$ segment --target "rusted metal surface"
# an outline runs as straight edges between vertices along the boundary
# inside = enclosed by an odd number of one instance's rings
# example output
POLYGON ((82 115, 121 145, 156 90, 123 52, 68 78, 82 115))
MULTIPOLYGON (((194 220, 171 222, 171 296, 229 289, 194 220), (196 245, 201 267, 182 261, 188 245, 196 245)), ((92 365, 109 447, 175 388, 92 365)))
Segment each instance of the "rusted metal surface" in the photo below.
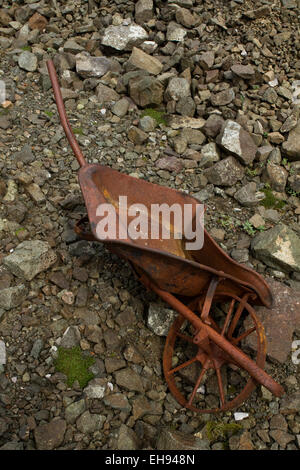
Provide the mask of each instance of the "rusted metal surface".
MULTIPOLYGON (((151 214, 150 205, 166 203, 170 206, 176 203, 183 208, 185 204, 190 204, 192 208, 191 216, 193 227, 196 221, 196 208, 199 201, 184 193, 131 177, 99 164, 87 164, 72 132, 65 111, 53 63, 48 60, 47 65, 61 121, 67 137, 80 166, 79 181, 87 210, 88 216, 79 221, 75 228, 76 234, 87 240, 102 241, 110 251, 127 260, 142 283, 148 288, 154 291, 180 314, 171 329, 167 339, 163 360, 165 376, 171 391, 175 397, 182 405, 197 411, 204 411, 194 405, 198 389, 207 372, 214 371, 216 375, 220 398, 220 407, 205 411, 222 411, 237 406, 245 400, 258 383, 262 384, 278 397, 285 391, 263 369, 266 353, 266 341, 263 328, 250 304, 271 307, 272 297, 267 283, 258 273, 232 260, 204 230, 204 244, 202 250, 186 250, 184 240, 175 238, 175 222, 170 219, 170 239, 163 239, 161 221, 159 239, 131 239, 126 231, 125 237, 121 239, 116 236, 105 240, 99 239, 97 235, 97 225, 102 217, 97 215, 97 209, 101 204, 108 203, 114 206, 118 214, 116 234, 123 228, 118 200, 120 195, 126 195, 128 199, 128 207, 132 204, 142 204, 149 210, 146 214, 151 214), (184 367, 172 368, 172 360, 176 341, 182 337, 180 331, 184 319, 188 320, 194 332, 187 340, 196 347, 197 352, 184 367), (246 371, 249 375, 249 379, 240 393, 234 398, 227 401, 222 383, 221 367, 228 364, 246 371), (177 372, 194 363, 198 364, 201 370, 189 398, 185 398, 178 388, 174 378, 177 372), (249 334, 257 334, 257 355, 254 361, 238 347, 249 334), (231 306, 225 317, 224 325, 218 325, 212 313, 215 302, 229 302, 231 306), (252 329, 234 336, 241 318, 249 314, 253 323, 252 329)), ((133 219, 127 214, 128 224, 133 219)))

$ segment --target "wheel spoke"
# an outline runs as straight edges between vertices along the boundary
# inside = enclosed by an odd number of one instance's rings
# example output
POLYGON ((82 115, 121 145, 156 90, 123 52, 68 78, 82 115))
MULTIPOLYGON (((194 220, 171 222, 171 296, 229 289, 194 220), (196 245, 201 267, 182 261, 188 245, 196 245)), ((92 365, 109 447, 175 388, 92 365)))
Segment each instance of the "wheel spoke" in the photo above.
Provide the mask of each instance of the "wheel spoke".
POLYGON ((179 370, 183 369, 183 368, 187 367, 196 361, 197 360, 196 356, 188 361, 168 371, 168 374, 173 374, 179 370))
POLYGON ((226 332, 234 307, 235 303, 235 299, 232 299, 231 303, 230 301, 230 306, 227 313, 224 324, 222 329, 221 336, 224 336, 226 332))
POLYGON ((192 394, 188 402, 188 405, 191 406, 197 391, 200 385, 205 373, 207 369, 206 365, 207 367, 208 360, 207 360, 204 365, 198 378, 195 386, 192 392, 192 394))
POLYGON ((247 302, 248 294, 246 294, 242 299, 238 306, 231 323, 229 327, 227 336, 231 339, 234 331, 240 318, 245 306, 246 302, 247 302))
POLYGON ((234 344, 237 344, 248 336, 255 331, 257 330, 255 329, 257 328, 253 327, 243 333, 237 338, 233 339, 234 344))
POLYGON ((223 407, 225 404, 225 397, 224 393, 223 382, 222 380, 220 368, 215 366, 216 373, 217 377, 218 385, 220 394, 221 406, 223 407))
POLYGON ((177 333, 177 336, 186 341, 192 344, 194 344, 193 342, 193 338, 190 337, 181 333, 177 333))

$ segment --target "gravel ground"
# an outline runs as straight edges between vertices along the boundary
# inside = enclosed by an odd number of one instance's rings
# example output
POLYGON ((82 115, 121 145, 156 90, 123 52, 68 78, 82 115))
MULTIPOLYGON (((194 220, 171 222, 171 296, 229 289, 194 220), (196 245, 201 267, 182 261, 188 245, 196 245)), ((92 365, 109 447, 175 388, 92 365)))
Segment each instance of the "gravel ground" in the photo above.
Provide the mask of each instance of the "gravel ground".
MULTIPOLYGON (((5 83, 6 95, 0 107, 0 449, 213 449, 295 450, 300 448, 300 380, 296 341, 300 340, 300 116, 299 0, 248 1, 156 0, 125 1, 90 0, 14 1, 0 0, 0 80, 5 83), (181 407, 170 394, 161 368, 165 335, 174 314, 141 286, 127 264, 105 250, 104 245, 79 240, 73 230, 74 223, 86 213, 78 181, 78 166, 61 128, 45 63, 50 57, 54 60, 71 126, 88 162, 104 164, 121 172, 188 193, 206 204, 205 228, 231 257, 255 270, 270 280, 277 301, 287 296, 289 321, 285 328, 278 320, 280 312, 260 309, 270 346, 265 369, 284 387, 286 394, 279 400, 259 385, 245 403, 236 410, 213 415, 196 413, 181 407), (80 382, 79 375, 73 384, 59 366, 61 351, 74 353, 88 370, 90 380, 80 382), (246 414, 237 422, 236 411, 246 414)), ((218 386, 208 377, 204 384, 201 401, 204 407, 219 406, 218 386)), ((236 386, 244 379, 232 370, 226 382, 228 389, 236 386)))

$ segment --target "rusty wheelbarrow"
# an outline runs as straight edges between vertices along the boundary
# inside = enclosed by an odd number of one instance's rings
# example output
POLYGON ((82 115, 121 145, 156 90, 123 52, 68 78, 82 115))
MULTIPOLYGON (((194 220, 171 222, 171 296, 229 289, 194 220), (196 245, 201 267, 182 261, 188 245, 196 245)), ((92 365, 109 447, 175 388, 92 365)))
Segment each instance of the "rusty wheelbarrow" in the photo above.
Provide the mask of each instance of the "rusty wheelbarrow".
MULTIPOLYGON (((263 327, 256 315, 252 305, 272 306, 272 298, 268 285, 262 277, 254 271, 232 260, 216 243, 204 229, 203 249, 187 250, 183 240, 177 237, 174 225, 170 219, 169 229, 171 236, 167 240, 160 236, 152 238, 135 238, 130 236, 126 227, 122 226, 123 219, 118 202, 121 195, 126 196, 128 205, 140 204, 149 209, 152 204, 166 203, 170 206, 176 204, 183 208, 187 203, 191 208, 191 223, 197 222, 199 201, 184 193, 129 176, 105 166, 87 163, 78 145, 67 118, 53 62, 48 60, 47 65, 61 122, 68 140, 80 165, 79 180, 88 215, 77 223, 75 230, 82 239, 103 242, 110 251, 127 260, 143 285, 157 294, 179 314, 169 331, 163 353, 163 370, 170 391, 182 406, 198 412, 217 412, 235 408, 247 398, 257 385, 261 384, 278 397, 284 393, 284 389, 263 370, 266 356, 266 339, 263 327), (117 208, 117 234, 123 229, 123 236, 110 236, 105 239, 99 237, 97 228, 104 216, 100 209, 107 203, 117 208), (220 399, 214 397, 208 410, 203 396, 206 386, 208 393, 217 392, 220 399), (257 345, 250 350, 247 342, 250 338, 257 345), (227 384, 227 374, 235 383, 232 387, 227 384)), ((133 216, 126 212, 129 222, 133 216)))

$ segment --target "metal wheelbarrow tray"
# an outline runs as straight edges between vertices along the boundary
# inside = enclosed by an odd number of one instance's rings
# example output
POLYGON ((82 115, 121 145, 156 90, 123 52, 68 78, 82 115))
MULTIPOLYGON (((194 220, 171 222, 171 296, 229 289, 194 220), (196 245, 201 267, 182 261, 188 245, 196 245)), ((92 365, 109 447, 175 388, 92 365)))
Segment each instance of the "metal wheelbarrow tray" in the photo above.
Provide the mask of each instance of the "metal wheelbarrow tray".
MULTIPOLYGON (((77 223, 75 231, 83 239, 103 242, 109 250, 128 261, 141 283, 147 288, 152 290, 179 313, 168 334, 163 355, 163 370, 170 391, 182 406, 198 412, 214 412, 223 411, 237 407, 247 398, 257 385, 262 384, 279 398, 285 391, 263 370, 266 356, 266 339, 263 327, 256 315, 252 305, 272 306, 272 298, 269 287, 263 278, 254 271, 233 261, 215 242, 204 229, 204 247, 199 250, 185 250, 183 240, 176 239, 170 223, 171 239, 132 239, 126 231, 125 237, 101 239, 97 236, 97 225, 101 218, 97 213, 97 208, 104 204, 111 204, 116 207, 120 195, 126 195, 129 204, 142 204, 150 209, 151 204, 179 204, 182 208, 186 204, 191 204, 193 221, 195 221, 197 200, 187 194, 128 176, 101 164, 87 164, 68 122, 53 62, 48 60, 47 65, 61 122, 69 142, 80 165, 79 180, 88 215, 77 223), (219 395, 219 404, 208 409, 204 405, 202 382, 207 375, 209 380, 215 380, 215 387, 219 395), (255 357, 251 358, 242 351, 246 338, 255 334, 257 343, 255 357), (236 387, 227 387, 223 366, 228 366, 229 374, 240 373, 236 387)), ((117 217, 117 228, 121 223, 121 217, 117 217)))

